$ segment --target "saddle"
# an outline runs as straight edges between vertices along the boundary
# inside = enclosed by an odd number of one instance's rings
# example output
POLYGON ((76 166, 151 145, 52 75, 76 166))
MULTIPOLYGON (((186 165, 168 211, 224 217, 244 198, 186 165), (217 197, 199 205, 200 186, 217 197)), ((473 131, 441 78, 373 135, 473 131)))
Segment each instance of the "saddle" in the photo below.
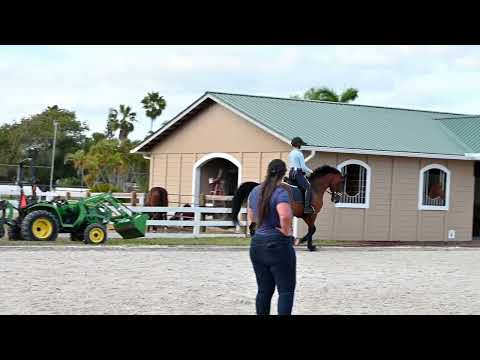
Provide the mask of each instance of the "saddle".
POLYGON ((305 199, 305 195, 301 188, 299 188, 295 181, 291 179, 288 177, 284 177, 283 181, 286 185, 290 186, 289 187, 293 202, 297 202, 304 203, 305 199))

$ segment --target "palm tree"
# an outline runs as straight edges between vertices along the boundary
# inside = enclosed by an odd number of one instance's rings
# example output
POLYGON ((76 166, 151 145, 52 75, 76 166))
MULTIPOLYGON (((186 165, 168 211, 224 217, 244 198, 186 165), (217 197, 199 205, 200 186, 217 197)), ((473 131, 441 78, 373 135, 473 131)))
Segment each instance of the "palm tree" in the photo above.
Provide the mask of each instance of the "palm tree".
POLYGON ((84 176, 84 170, 86 165, 87 159, 87 157, 84 151, 85 150, 79 150, 74 153, 69 153, 67 154, 65 159, 65 163, 72 163, 74 167, 78 172, 78 174, 81 178, 81 186, 83 186, 84 176))
POLYGON ((311 88, 304 93, 303 97, 295 95, 290 98, 299 99, 323 101, 337 102, 348 103, 354 101, 358 96, 358 90, 354 88, 349 88, 344 91, 339 95, 333 90, 329 88, 325 87, 319 88, 311 88))
POLYGON ((119 141, 123 142, 128 139, 128 134, 134 130, 134 126, 133 123, 137 121, 135 112, 132 112, 130 106, 120 105, 119 108, 119 112, 115 109, 110 109, 108 116, 107 127, 107 137, 112 138, 115 131, 119 130, 119 141), (121 119, 118 118, 121 113, 121 119))
POLYGON ((161 115, 166 106, 166 102, 162 95, 161 97, 158 92, 153 92, 146 95, 142 100, 143 107, 146 111, 145 112, 146 116, 151 119, 151 124, 150 133, 154 132, 153 131, 153 124, 156 118, 161 115))

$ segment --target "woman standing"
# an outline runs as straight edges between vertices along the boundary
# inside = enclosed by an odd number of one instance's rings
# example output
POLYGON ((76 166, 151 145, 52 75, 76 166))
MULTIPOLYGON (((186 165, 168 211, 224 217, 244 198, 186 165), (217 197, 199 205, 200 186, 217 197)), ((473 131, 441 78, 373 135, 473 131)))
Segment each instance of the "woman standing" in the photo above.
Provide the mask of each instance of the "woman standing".
POLYGON ((256 277, 258 288, 256 299, 256 309, 257 315, 269 315, 272 297, 276 287, 279 295, 278 304, 278 315, 290 315, 292 311, 296 281, 296 255, 293 247, 292 226, 292 220, 293 216, 290 204, 288 190, 281 184, 287 170, 286 165, 281 159, 274 159, 268 166, 266 177, 263 182, 252 190, 249 197, 247 215, 249 224, 257 222, 257 229, 253 235, 250 250, 250 256, 256 277))

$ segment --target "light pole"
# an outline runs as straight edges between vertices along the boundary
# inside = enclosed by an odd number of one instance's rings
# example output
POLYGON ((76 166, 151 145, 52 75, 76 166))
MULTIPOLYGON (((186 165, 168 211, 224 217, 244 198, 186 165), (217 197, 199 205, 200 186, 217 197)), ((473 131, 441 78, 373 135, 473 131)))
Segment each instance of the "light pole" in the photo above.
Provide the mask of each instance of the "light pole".
POLYGON ((54 167, 55 149, 56 145, 56 141, 57 127, 58 124, 55 120, 54 122, 54 134, 53 145, 52 154, 51 165, 50 184, 50 191, 53 191, 53 183, 54 167))

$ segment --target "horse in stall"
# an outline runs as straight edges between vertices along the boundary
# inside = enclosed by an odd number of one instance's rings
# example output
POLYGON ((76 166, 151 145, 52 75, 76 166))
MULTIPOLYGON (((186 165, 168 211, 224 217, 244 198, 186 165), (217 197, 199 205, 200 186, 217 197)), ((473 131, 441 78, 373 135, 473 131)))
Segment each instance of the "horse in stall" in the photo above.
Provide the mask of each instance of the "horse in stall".
MULTIPOLYGON (((168 207, 168 194, 167 190, 161 187, 154 187, 150 189, 146 199, 145 206, 154 207, 168 207)), ((149 219, 154 220, 167 220, 167 212, 162 212, 156 213, 150 213, 149 219)), ((148 229, 149 233, 151 231, 156 232, 158 226, 149 226, 148 229)))
MULTIPOLYGON (((344 181, 344 177, 338 169, 328 165, 324 165, 316 169, 308 178, 312 188, 312 198, 311 203, 315 210, 314 214, 304 214, 304 192, 292 183, 285 177, 283 186, 287 188, 290 194, 291 204, 293 215, 304 220, 308 227, 308 233, 302 238, 295 241, 295 246, 307 241, 307 246, 310 251, 315 251, 316 247, 313 243, 313 236, 316 230, 315 223, 318 214, 323 206, 323 198, 326 191, 330 193, 332 202, 337 203, 341 195, 340 189, 344 181)), ((232 201, 232 219, 237 226, 238 224, 238 215, 242 205, 255 186, 260 185, 255 182, 244 182, 237 190, 232 201)), ((256 228, 256 222, 249 225, 250 234, 253 236, 256 228)))

